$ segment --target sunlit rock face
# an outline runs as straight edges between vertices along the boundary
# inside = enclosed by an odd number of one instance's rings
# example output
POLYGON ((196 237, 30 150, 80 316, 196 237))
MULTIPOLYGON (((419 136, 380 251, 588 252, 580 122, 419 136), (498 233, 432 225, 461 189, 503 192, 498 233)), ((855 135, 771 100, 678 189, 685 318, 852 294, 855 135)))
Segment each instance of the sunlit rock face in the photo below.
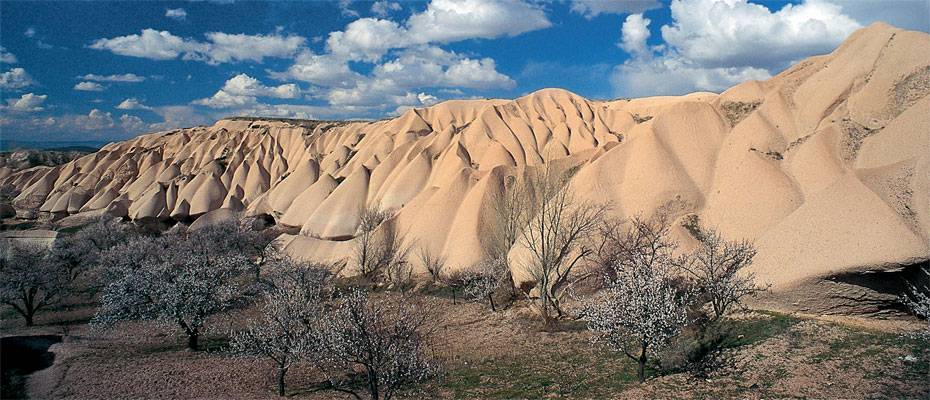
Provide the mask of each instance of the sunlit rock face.
MULTIPOLYGON (((514 100, 454 100, 377 122, 335 122, 247 119, 226 119, 209 126, 154 133, 110 145, 65 165, 3 173, 1 181, 19 191, 11 202, 21 216, 50 215, 57 217, 100 210, 139 221, 191 221, 213 210, 226 209, 270 217, 294 234, 281 237, 287 251, 309 258, 336 259, 348 257, 363 208, 372 207, 393 211, 392 223, 410 240, 445 256, 451 270, 477 262, 485 252, 491 195, 501 190, 503 178, 546 164, 575 171, 570 185, 581 199, 612 203, 611 213, 627 217, 671 205, 679 221, 696 219, 729 237, 754 239, 760 253, 752 268, 760 280, 784 289, 808 279, 927 260, 930 231, 930 39, 929 35, 876 24, 857 32, 831 54, 807 59, 766 81, 748 81, 721 93, 594 102, 563 90, 545 89, 514 100)), ((686 249, 695 242, 677 223, 674 233, 686 249)))

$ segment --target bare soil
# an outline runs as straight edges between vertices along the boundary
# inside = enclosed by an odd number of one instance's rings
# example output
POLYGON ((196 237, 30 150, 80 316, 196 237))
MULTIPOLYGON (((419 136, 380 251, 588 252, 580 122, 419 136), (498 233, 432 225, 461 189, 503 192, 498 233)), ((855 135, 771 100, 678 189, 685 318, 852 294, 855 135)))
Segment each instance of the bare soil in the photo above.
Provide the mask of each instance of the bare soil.
MULTIPOLYGON (((752 311, 730 318, 734 333, 722 350, 722 365, 700 376, 673 366, 674 362, 651 363, 650 378, 643 386, 635 382, 633 363, 622 357, 591 346, 582 322, 566 321, 544 330, 525 304, 518 303, 494 313, 484 304, 454 304, 450 298, 419 295, 420 306, 436 314, 435 353, 443 363, 444 373, 428 383, 400 394, 402 398, 806 398, 926 398, 930 395, 930 344, 901 334, 914 329, 916 322, 832 318, 826 321, 811 315, 791 315, 752 311)), ((126 323, 113 330, 96 330, 86 325, 94 309, 87 304, 72 310, 60 310, 40 316, 36 326, 25 328, 15 315, 5 310, 0 321, 3 336, 61 335, 63 341, 47 348, 54 356, 54 364, 24 377, 25 394, 32 398, 276 398, 271 364, 265 361, 231 357, 225 350, 227 336, 247 319, 252 310, 231 312, 211 320, 212 331, 202 342, 204 349, 195 353, 184 349, 185 340, 175 331, 145 323, 126 323)), ((313 399, 348 398, 343 394, 316 390, 322 378, 303 366, 288 373, 288 397, 313 399)))

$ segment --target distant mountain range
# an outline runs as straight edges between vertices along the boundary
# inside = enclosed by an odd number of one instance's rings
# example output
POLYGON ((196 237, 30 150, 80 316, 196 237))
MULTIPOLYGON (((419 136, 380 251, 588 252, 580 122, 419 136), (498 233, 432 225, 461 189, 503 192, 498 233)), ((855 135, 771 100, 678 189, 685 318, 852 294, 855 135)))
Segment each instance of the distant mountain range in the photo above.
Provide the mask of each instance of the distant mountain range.
POLYGON ((45 150, 68 151, 83 151, 92 152, 98 150, 110 141, 28 141, 6 140, 0 139, 0 151, 27 150, 45 150))

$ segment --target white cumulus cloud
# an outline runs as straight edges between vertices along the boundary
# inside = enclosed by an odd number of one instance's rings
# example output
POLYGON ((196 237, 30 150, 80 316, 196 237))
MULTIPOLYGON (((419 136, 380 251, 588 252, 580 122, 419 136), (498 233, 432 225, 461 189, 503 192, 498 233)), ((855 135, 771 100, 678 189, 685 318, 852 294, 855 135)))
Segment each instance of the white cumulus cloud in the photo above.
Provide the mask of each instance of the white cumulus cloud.
POLYGON ((397 23, 389 20, 370 18, 363 18, 352 22, 342 31, 331 32, 327 40, 327 49, 334 54, 346 59, 357 60, 378 61, 389 49, 409 46, 409 42, 406 31, 397 23))
POLYGON ((260 97, 270 97, 286 99, 291 99, 299 97, 300 92, 296 84, 285 84, 277 86, 266 86, 262 84, 256 79, 245 74, 239 74, 227 80, 222 89, 223 90, 236 95, 244 95, 260 97))
POLYGON ((86 81, 82 81, 75 85, 73 89, 79 91, 102 91, 106 89, 100 84, 95 82, 86 81))
POLYGON ((512 36, 531 31, 550 27, 551 23, 543 11, 537 6, 526 2, 513 0, 433 0, 424 12, 412 15, 407 22, 409 33, 416 43, 447 42, 476 38, 489 39, 504 36, 512 36))
MULTIPOLYGON (((333 107, 383 108, 388 111, 390 106, 421 106, 433 102, 419 95, 430 89, 480 90, 513 88, 516 84, 513 79, 498 71, 496 61, 491 58, 469 57, 441 49, 435 45, 471 39, 489 39, 515 35, 552 26, 543 9, 536 3, 517 0, 433 0, 421 11, 400 22, 379 18, 360 18, 348 24, 343 30, 331 32, 326 40, 326 53, 317 54, 305 49, 287 71, 270 73, 274 79, 304 81, 321 87, 314 89, 314 97, 327 100, 333 107), (361 61, 374 64, 369 73, 363 74, 353 71, 352 61, 361 61)), ((388 1, 382 1, 372 5, 374 14, 382 15, 399 8, 388 1)), ((233 99, 223 98, 228 103, 233 99)))
POLYGON ((32 93, 27 93, 18 98, 8 99, 7 101, 8 105, 2 108, 10 111, 19 112, 35 112, 44 110, 42 106, 47 98, 47 95, 36 95, 32 93))
POLYGON ((81 116, 76 119, 76 125, 83 130, 90 131, 108 129, 114 127, 114 122, 111 113, 102 111, 98 109, 93 109, 85 116, 81 116))
POLYGON ((876 1, 854 0, 828 0, 828 2, 842 7, 843 13, 851 17, 861 24, 866 25, 876 22, 884 22, 905 29, 930 32, 930 1, 922 0, 888 0, 876 1))
POLYGON ((359 16, 358 12, 350 8, 351 4, 354 0, 339 0, 337 4, 343 17, 357 17, 359 16))
POLYGON ((185 127, 191 127, 200 125, 204 125, 211 122, 210 119, 199 113, 192 107, 183 105, 177 106, 167 106, 157 107, 152 110, 163 118, 163 122, 153 123, 149 125, 149 130, 154 131, 161 131, 185 127))
POLYGON ((617 66, 610 80, 617 91, 624 96, 639 97, 657 95, 675 95, 698 91, 710 91, 717 92, 747 80, 760 80, 769 78, 771 74, 765 69, 746 67, 715 67, 711 68, 699 66, 676 57, 659 57, 654 59, 640 60, 617 66))
POLYGON ((152 110, 152 108, 144 104, 136 98, 128 98, 123 101, 115 107, 118 109, 125 110, 152 110))
POLYGON ((285 72, 271 73, 272 78, 284 80, 292 79, 329 87, 348 87, 363 76, 351 70, 346 60, 331 54, 318 55, 306 50, 296 60, 285 72))
POLYGON ((513 80, 497 71, 495 61, 489 57, 478 60, 465 57, 434 46, 422 46, 417 48, 407 49, 400 53, 398 57, 375 67, 373 74, 374 79, 388 80, 401 88, 408 89, 427 87, 456 87, 480 89, 499 88, 511 88, 516 85, 513 80))
POLYGON ((616 14, 639 13, 652 9, 659 8, 663 5, 658 0, 571 0, 570 10, 575 13, 580 14, 587 19, 592 19, 601 14, 616 14))
POLYGON ((799 4, 788 4, 775 11, 746 0, 673 0, 670 6, 672 22, 660 28, 663 46, 650 47, 645 43, 650 36, 649 20, 638 14, 628 16, 623 25, 620 46, 633 57, 615 68, 611 80, 616 94, 624 96, 640 96, 670 94, 681 94, 694 91, 720 91, 748 79, 764 79, 804 57, 829 52, 862 25, 843 13, 839 6, 820 0, 809 0, 799 4))
POLYGON ((183 54, 193 54, 205 52, 209 50, 208 46, 191 40, 187 40, 174 35, 167 31, 159 31, 152 29, 144 29, 139 35, 135 34, 106 39, 98 39, 91 44, 89 48, 100 50, 108 50, 116 54, 120 55, 144 58, 156 60, 165 60, 174 59, 183 54))
POLYGON ((352 22, 342 31, 331 32, 327 40, 327 47, 332 53, 354 60, 378 61, 389 49, 401 48, 430 43, 446 43, 470 39, 489 39, 507 36, 514 36, 534 30, 547 28, 552 25, 541 8, 535 5, 516 0, 432 0, 423 12, 415 13, 408 18, 404 25, 386 19, 364 18, 352 22))
POLYGON ((398 11, 402 9, 401 4, 387 0, 381 0, 373 2, 370 10, 372 14, 376 15, 383 18, 386 17, 394 11, 398 11))
POLYGON ((126 114, 122 114, 119 119, 120 123, 120 127, 125 131, 129 133, 138 133, 146 131, 148 129, 148 125, 140 118, 136 116, 126 114))
POLYGON ((223 90, 219 90, 212 97, 195 100, 190 104, 206 106, 212 108, 216 108, 220 109, 227 108, 240 108, 244 106, 256 104, 257 98, 253 96, 235 95, 223 90))
POLYGON ((104 75, 90 74, 86 74, 77 78, 87 81, 106 82, 129 83, 136 83, 146 81, 145 77, 136 75, 131 73, 125 74, 104 75))
POLYGON ((207 106, 213 108, 239 108, 256 104, 258 97, 267 97, 283 99, 292 99, 300 97, 300 91, 296 84, 284 84, 277 86, 266 86, 256 79, 244 74, 239 74, 226 81, 223 87, 210 98, 195 100, 192 104, 207 106))
POLYGON ((421 45, 400 51, 395 57, 375 66, 370 75, 358 76, 352 85, 331 88, 325 96, 331 105, 343 107, 380 107, 401 106, 417 107, 429 105, 436 102, 436 98, 422 91, 427 88, 466 89, 478 89, 513 88, 516 84, 511 78, 497 71, 495 61, 490 58, 474 59, 434 46, 421 45))
POLYGON ((35 84, 35 82, 29 74, 22 68, 13 68, 6 72, 0 73, 0 89, 11 90, 18 90, 35 84))
POLYGON ((6 50, 3 46, 0 46, 0 63, 15 63, 18 61, 16 56, 13 54, 7 51, 6 50))
POLYGON ((306 43, 305 38, 298 36, 229 34, 219 32, 206 33, 209 43, 209 50, 206 55, 210 63, 222 63, 236 61, 249 61, 260 62, 266 57, 286 58, 295 55, 306 43))
POLYGON ((260 62, 267 57, 291 57, 306 44, 305 38, 299 36, 231 34, 219 32, 206 32, 207 42, 201 42, 176 36, 167 31, 159 31, 152 29, 144 29, 141 33, 94 41, 89 47, 93 49, 110 51, 116 54, 158 60, 167 60, 179 58, 202 61, 212 64, 241 61, 251 61, 260 62))
POLYGON ((627 52, 638 57, 649 57, 649 50, 647 41, 651 34, 648 28, 652 20, 644 18, 642 14, 631 14, 626 19, 621 28, 621 41, 618 45, 627 52))
POLYGON ((674 23, 662 27, 662 36, 666 43, 684 57, 707 66, 748 66, 766 68, 782 68, 791 62, 810 55, 830 52, 852 32, 861 27, 859 23, 842 13, 841 7, 820 0, 811 0, 795 5, 789 4, 774 12, 761 5, 749 3, 745 0, 676 0, 670 5, 674 23))

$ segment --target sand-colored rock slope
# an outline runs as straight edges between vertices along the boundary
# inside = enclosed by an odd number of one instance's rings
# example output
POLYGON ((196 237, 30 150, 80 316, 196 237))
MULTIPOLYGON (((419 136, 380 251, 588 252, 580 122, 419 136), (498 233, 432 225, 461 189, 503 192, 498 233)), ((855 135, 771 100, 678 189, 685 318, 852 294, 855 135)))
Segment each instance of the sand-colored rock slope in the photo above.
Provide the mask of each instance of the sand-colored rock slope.
POLYGON ((661 206, 673 204, 679 218, 693 215, 730 237, 749 238, 758 243, 759 257, 753 268, 760 279, 784 288, 806 279, 867 268, 882 268, 929 258, 930 225, 930 35, 876 24, 857 32, 831 54, 809 58, 766 81, 748 81, 722 93, 594 102, 560 89, 544 89, 514 100, 456 100, 409 111, 394 119, 371 122, 332 122, 237 119, 221 120, 214 125, 149 134, 109 146, 63 166, 34 168, 1 178, 22 191, 12 203, 21 214, 46 213, 61 215, 103 210, 137 220, 189 220, 218 209, 268 215, 294 233, 282 238, 291 253, 317 258, 348 257, 364 206, 393 210, 393 223, 411 240, 446 256, 451 269, 477 262, 483 253, 490 195, 499 190, 504 176, 548 163, 579 168, 571 183, 580 197, 613 203, 613 212, 621 216, 651 212, 661 206))

